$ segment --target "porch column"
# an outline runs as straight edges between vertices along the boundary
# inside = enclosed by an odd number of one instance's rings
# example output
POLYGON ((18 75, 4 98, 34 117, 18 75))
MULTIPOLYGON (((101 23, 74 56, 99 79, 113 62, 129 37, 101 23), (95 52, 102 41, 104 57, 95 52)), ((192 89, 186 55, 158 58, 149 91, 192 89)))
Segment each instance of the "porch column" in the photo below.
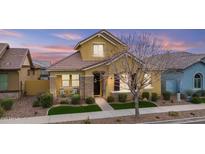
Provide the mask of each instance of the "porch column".
POLYGON ((55 99, 57 97, 56 92, 56 76, 50 76, 50 93, 54 95, 53 96, 55 99))
POLYGON ((87 75, 89 76, 85 76, 85 98, 88 97, 93 97, 94 95, 94 76, 92 75, 87 75))
POLYGON ((81 99, 84 99, 85 97, 85 77, 82 75, 80 75, 80 79, 79 86, 80 95, 81 99))
POLYGON ((102 95, 105 99, 106 97, 106 83, 108 76, 106 74, 102 74, 102 95))

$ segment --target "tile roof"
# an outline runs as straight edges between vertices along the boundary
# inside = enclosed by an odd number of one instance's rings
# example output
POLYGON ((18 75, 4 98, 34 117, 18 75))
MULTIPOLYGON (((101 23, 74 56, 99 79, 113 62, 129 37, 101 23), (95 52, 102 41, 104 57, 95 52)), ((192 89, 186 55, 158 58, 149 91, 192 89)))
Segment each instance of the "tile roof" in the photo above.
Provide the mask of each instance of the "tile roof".
POLYGON ((9 46, 7 43, 0 43, 0 58, 1 58, 9 46))
POLYGON ((185 69, 190 66, 198 62, 202 62, 202 59, 205 58, 205 54, 194 54, 186 52, 178 52, 174 53, 171 53, 163 54, 159 56, 151 57, 152 60, 151 60, 154 65, 155 61, 157 63, 164 62, 165 68, 166 69, 185 69))
POLYGON ((130 53, 126 52, 122 52, 113 56, 100 61, 83 61, 82 59, 79 51, 78 51, 73 54, 61 60, 54 64, 49 67, 48 66, 48 71, 79 71, 93 67, 105 64, 108 64, 114 60, 122 55, 127 54, 131 55, 130 53))
POLYGON ((28 54, 29 58, 30 59, 31 59, 30 54, 28 49, 18 48, 8 48, 2 56, 0 60, 0 70, 13 70, 20 69, 22 66, 25 59, 28 54))

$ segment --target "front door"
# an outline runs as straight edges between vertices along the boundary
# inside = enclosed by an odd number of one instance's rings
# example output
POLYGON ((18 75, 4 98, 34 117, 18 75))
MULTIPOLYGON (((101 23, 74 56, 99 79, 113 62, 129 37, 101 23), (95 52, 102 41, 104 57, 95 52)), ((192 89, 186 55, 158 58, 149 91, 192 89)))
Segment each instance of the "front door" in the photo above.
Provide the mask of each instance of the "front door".
POLYGON ((94 95, 100 95, 100 73, 95 73, 94 76, 94 95))

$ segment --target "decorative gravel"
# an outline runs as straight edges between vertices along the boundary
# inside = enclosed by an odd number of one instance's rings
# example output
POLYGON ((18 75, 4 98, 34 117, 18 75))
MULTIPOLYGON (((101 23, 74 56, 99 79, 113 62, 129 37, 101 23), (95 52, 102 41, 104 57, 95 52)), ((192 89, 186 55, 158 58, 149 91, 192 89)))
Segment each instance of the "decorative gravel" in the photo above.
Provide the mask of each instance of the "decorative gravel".
POLYGON ((5 117, 8 118, 17 118, 38 116, 45 116, 47 113, 47 109, 43 109, 42 107, 32 107, 32 105, 33 101, 37 98, 35 97, 24 97, 19 100, 15 100, 14 103, 14 104, 11 110, 6 112, 6 113, 5 117))

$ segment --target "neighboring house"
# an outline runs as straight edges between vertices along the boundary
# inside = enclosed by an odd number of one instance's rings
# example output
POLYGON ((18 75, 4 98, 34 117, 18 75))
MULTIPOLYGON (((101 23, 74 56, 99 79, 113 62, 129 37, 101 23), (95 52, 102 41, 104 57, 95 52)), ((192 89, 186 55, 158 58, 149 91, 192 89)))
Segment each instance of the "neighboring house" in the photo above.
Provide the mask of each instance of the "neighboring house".
POLYGON ((28 49, 20 48, 10 48, 8 44, 4 43, 0 43, 0 98, 8 98, 6 97, 13 98, 18 98, 24 93, 25 87, 25 81, 28 80, 35 80, 39 77, 32 62, 31 56, 29 51, 28 49))
MULTIPOLYGON (((130 93, 126 88, 127 86, 122 82, 116 82, 118 79, 112 71, 111 67, 112 63, 117 61, 124 56, 127 55, 133 58, 133 55, 127 52, 125 52, 128 48, 128 46, 112 34, 105 30, 102 30, 79 42, 75 47, 76 52, 52 65, 47 69, 50 73, 50 91, 54 96, 58 96, 75 92, 79 92, 82 99, 91 96, 101 96, 106 98, 110 95, 113 95, 121 93, 130 93), (118 86, 119 88, 115 88, 118 86)), ((159 95, 161 92, 161 88, 160 81, 153 83, 151 88, 152 92, 157 92, 159 95)))
POLYGON ((38 69, 40 74, 38 75, 40 76, 39 79, 42 80, 49 80, 49 72, 47 71, 47 67, 51 66, 49 65, 51 64, 47 61, 33 60, 33 63, 36 69, 38 69))
POLYGON ((177 53, 173 53, 167 54, 164 58, 167 64, 166 69, 166 70, 161 76, 162 87, 162 91, 168 91, 174 94, 178 92, 185 93, 187 92, 185 91, 190 91, 204 90, 205 88, 205 55, 203 54, 193 54, 185 52, 179 52, 177 53))

